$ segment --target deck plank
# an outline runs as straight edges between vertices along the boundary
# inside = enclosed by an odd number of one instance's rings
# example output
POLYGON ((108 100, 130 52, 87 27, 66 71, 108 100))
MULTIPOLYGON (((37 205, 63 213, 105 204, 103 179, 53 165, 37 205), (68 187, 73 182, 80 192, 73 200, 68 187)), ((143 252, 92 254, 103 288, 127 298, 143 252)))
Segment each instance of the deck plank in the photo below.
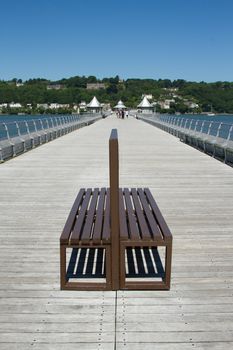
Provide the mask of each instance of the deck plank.
POLYGON ((114 349, 116 292, 67 292, 59 290, 59 238, 72 205, 80 188, 108 187, 108 139, 112 128, 118 128, 120 156, 120 187, 149 187, 173 235, 173 262, 171 291, 117 291, 117 349, 144 349, 177 350, 196 349, 227 350, 233 348, 233 302, 232 298, 233 280, 233 195, 233 169, 214 159, 180 142, 174 137, 141 121, 131 118, 120 120, 113 116, 62 137, 0 165, 0 304, 0 350, 25 350, 33 348, 37 350, 92 349, 114 349), (91 333, 85 333, 85 324, 91 333), (64 334, 60 333, 63 325, 64 334))

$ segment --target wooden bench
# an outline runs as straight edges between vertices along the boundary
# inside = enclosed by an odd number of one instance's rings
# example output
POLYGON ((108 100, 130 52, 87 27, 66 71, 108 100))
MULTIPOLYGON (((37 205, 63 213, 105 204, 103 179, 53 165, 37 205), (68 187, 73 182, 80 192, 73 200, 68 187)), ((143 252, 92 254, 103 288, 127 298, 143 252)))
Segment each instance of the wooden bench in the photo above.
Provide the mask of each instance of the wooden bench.
POLYGON ((108 290, 131 289, 169 289, 171 273, 172 239, 171 233, 149 189, 136 188, 138 189, 119 188, 119 159, 117 130, 113 128, 109 141, 109 156, 110 188, 80 189, 69 215, 60 238, 60 255, 61 289, 84 290, 108 290))
POLYGON ((147 188, 133 188, 131 189, 125 188, 120 190, 119 196, 120 218, 120 289, 170 289, 171 268, 172 246, 172 235, 149 189, 147 188), (128 265, 128 272, 129 278, 127 278, 126 269, 128 265))

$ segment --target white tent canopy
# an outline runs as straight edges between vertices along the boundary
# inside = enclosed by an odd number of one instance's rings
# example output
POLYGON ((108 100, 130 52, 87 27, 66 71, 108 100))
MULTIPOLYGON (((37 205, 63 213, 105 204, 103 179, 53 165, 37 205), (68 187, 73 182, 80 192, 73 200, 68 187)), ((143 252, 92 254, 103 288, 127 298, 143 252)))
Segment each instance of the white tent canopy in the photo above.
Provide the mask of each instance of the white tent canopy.
POLYGON ((87 105, 88 108, 101 108, 101 104, 100 103, 95 96, 94 96, 90 103, 88 104, 87 105))
POLYGON ((123 103, 121 100, 116 104, 118 105, 114 106, 114 109, 126 109, 127 108, 123 103))
POLYGON ((152 108, 152 106, 146 97, 145 95, 143 99, 141 102, 137 107, 142 108, 152 108))

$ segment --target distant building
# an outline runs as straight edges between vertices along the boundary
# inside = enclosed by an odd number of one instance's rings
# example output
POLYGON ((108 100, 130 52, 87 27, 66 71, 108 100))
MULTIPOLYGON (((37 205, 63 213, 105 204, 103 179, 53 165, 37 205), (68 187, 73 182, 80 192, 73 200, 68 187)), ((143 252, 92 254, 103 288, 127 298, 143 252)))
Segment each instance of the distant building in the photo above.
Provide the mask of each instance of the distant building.
POLYGON ((49 107, 50 106, 46 103, 42 104, 37 104, 37 108, 39 108, 48 109, 49 107))
POLYGON ((7 108, 8 104, 6 103, 2 103, 1 105, 0 103, 0 108, 7 108))
POLYGON ((95 96, 94 96, 90 103, 86 106, 88 111, 89 111, 93 113, 97 113, 101 112, 102 108, 100 103, 95 96))
POLYGON ((117 109, 127 109, 127 108, 123 103, 121 100, 119 101, 118 101, 117 105, 116 105, 112 108, 117 109))
POLYGON ((153 99, 153 95, 151 94, 143 94, 142 96, 142 100, 145 96, 147 99, 148 100, 152 100, 153 99))
POLYGON ((23 106, 19 103, 17 103, 11 102, 9 105, 10 108, 20 108, 23 106))
POLYGON ((101 104, 103 111, 106 111, 111 109, 111 107, 110 103, 103 103, 101 104))
POLYGON ((163 90, 173 92, 175 92, 179 90, 178 88, 163 88, 163 90))
POLYGON ((89 90, 94 90, 105 89, 105 84, 103 83, 87 83, 86 89, 89 90))
POLYGON ((185 101, 184 104, 188 107, 192 109, 199 108, 199 105, 196 103, 192 101, 185 101))
POLYGON ((51 103, 49 106, 50 109, 55 109, 64 108, 65 109, 70 107, 69 104, 63 104, 55 103, 51 103))
POLYGON ((81 101, 81 103, 79 105, 80 111, 86 111, 87 109, 87 105, 85 101, 81 101))
POLYGON ((138 112, 147 113, 145 114, 149 113, 152 113, 153 107, 148 100, 146 96, 144 96, 142 101, 141 102, 137 107, 138 107, 138 112))
POLYGON ((171 103, 175 103, 175 100, 173 99, 169 100, 161 101, 158 101, 158 105, 163 109, 170 109, 170 105, 171 103))
POLYGON ((61 84, 50 84, 48 85, 47 86, 47 90, 59 90, 64 88, 65 87, 61 84))
POLYGON ((73 110, 75 113, 79 113, 80 111, 80 109, 78 105, 76 104, 73 105, 73 110))

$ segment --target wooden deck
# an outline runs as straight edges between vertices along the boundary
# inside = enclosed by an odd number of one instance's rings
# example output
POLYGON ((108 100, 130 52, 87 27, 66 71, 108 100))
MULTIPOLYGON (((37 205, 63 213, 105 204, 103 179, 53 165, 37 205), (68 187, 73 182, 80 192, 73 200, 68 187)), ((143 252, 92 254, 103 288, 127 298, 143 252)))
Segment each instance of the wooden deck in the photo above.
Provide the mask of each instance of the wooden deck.
POLYGON ((0 350, 54 349, 63 350, 129 349, 166 350, 202 349, 227 350, 233 347, 233 169, 202 153, 182 143, 176 138, 143 122, 131 118, 120 120, 113 116, 67 135, 0 165, 0 350), (118 128, 120 147, 120 185, 128 187, 150 187, 173 234, 174 243, 173 256, 172 287, 170 291, 136 292, 72 292, 59 290, 59 237, 72 203, 80 187, 108 186, 108 140, 111 128, 118 128))

